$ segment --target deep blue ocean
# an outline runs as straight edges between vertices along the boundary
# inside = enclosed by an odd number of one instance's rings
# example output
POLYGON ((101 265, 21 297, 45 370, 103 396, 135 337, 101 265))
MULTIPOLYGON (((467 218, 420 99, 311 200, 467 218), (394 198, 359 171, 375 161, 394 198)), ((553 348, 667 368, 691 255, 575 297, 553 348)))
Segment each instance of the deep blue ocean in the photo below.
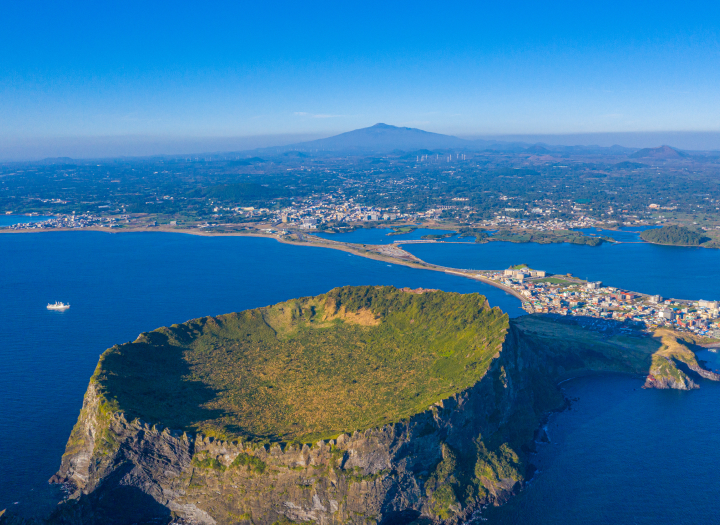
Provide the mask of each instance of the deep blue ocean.
MULTIPOLYGON (((384 284, 481 293, 513 316, 522 314, 517 300, 492 287, 460 277, 369 260, 333 250, 285 245, 268 239, 151 233, 56 232, 0 235, 0 436, 0 509, 10 506, 28 513, 52 507, 52 494, 46 480, 55 472, 99 354, 113 344, 134 340, 140 332, 205 315, 214 315, 275 303, 292 297, 319 294, 339 285, 384 284), (67 312, 50 312, 44 306, 56 300, 72 304, 67 312)), ((533 461, 541 469, 527 489, 505 507, 488 514, 489 523, 648 523, 717 523, 720 510, 720 384, 702 381, 700 390, 691 392, 642 390, 640 379, 616 376, 576 379, 562 385, 570 397, 579 398, 570 410, 552 416, 547 426, 552 444, 540 445, 533 461)), ((592 248, 584 246, 490 243, 408 245, 406 249, 426 260, 454 267, 501 268, 521 262, 549 271, 570 273, 634 290, 688 298, 720 298, 720 251, 630 244, 592 248)), ((702 356, 720 367, 715 353, 702 356)), ((385 237, 381 240, 355 242, 386 242, 403 237, 385 237)))

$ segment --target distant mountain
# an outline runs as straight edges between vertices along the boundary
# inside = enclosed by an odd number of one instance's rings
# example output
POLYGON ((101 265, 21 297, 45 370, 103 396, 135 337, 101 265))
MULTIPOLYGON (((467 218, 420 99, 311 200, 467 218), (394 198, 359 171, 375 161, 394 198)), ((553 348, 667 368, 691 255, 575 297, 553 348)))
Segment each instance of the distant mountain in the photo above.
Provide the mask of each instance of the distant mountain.
POLYGON ((474 147, 474 142, 456 137, 429 132, 414 128, 393 126, 387 124, 379 123, 373 126, 344 133, 332 137, 291 145, 284 148, 295 148, 303 150, 336 151, 390 152, 394 150, 412 151, 423 149, 441 149, 474 147))
POLYGON ((655 148, 644 148, 630 155, 629 158, 645 158, 668 159, 677 159, 689 157, 688 154, 666 145, 655 148))
POLYGON ((639 150, 616 145, 609 147, 594 145, 579 145, 569 146, 549 144, 541 142, 533 143, 478 138, 466 139, 454 136, 430 132, 415 128, 395 126, 381 123, 372 126, 343 133, 331 137, 281 146, 260 148, 243 152, 264 156, 293 156, 346 154, 357 155, 380 154, 394 154, 406 159, 422 155, 434 155, 440 150, 458 150, 491 152, 508 154, 523 153, 538 155, 593 155, 624 156, 632 153, 631 158, 681 158, 688 155, 669 146, 639 150))

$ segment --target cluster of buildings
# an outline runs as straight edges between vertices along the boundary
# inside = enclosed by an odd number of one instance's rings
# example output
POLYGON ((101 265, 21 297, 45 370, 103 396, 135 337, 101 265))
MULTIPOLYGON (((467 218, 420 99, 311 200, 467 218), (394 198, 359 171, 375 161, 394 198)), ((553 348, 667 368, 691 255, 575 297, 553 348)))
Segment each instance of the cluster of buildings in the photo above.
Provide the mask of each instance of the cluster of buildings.
POLYGON ((87 213, 78 215, 74 214, 54 217, 43 221, 21 223, 8 226, 6 228, 12 230, 37 230, 46 229, 69 228, 106 227, 110 228, 115 227, 121 222, 127 222, 129 219, 125 216, 118 218, 101 217, 87 213))
POLYGON ((479 225, 492 228, 505 227, 511 227, 531 230, 544 231, 566 230, 597 227, 596 226, 601 222, 590 217, 582 216, 569 220, 564 220, 552 218, 540 219, 522 219, 498 215, 493 220, 480 221, 479 225))
POLYGON ((294 205, 275 212, 275 218, 277 222, 286 223, 293 223, 304 229, 316 229, 321 223, 336 222, 392 221, 397 220, 414 220, 419 218, 418 214, 406 214, 400 213, 395 209, 381 209, 358 205, 351 201, 347 202, 316 202, 310 201, 302 205, 294 205))
MULTIPOLYGON (((309 199, 302 203, 296 203, 277 211, 269 212, 273 220, 284 223, 294 224, 302 228, 313 229, 324 223, 354 223, 370 221, 419 221, 427 219, 437 219, 445 211, 456 209, 456 206, 438 205, 423 212, 401 213, 397 207, 383 208, 361 205, 354 202, 352 198, 347 201, 341 198, 330 198, 325 200, 317 200, 309 199)), ((547 217, 540 217, 529 219, 497 215, 494 219, 482 221, 475 225, 491 228, 512 227, 542 231, 548 231, 595 227, 599 224, 598 220, 582 215, 571 220, 563 220, 547 217)), ((468 199, 456 198, 457 201, 468 199)), ((472 211, 466 206, 462 208, 472 211)))
POLYGON ((546 313, 567 316, 579 316, 616 321, 637 329, 647 329, 665 327, 711 337, 720 337, 720 302, 707 300, 693 301, 669 299, 603 286, 601 282, 588 282, 564 276, 546 278, 545 272, 526 269, 505 270, 501 272, 489 272, 483 275, 512 289, 524 298, 523 308, 530 313, 546 313))

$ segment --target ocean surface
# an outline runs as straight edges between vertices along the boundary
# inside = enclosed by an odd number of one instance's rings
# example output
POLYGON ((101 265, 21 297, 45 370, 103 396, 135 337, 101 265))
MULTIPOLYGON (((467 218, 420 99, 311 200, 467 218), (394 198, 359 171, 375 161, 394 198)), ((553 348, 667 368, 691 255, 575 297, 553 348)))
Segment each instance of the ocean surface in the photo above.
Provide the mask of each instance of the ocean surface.
POLYGON ((53 216, 36 216, 14 215, 0 215, 0 227, 6 226, 10 226, 15 224, 19 224, 39 222, 54 218, 53 216))
MULTIPOLYGON (((563 384, 566 396, 575 399, 570 410, 551 416, 546 427, 550 444, 537 444, 538 452, 530 461, 539 469, 527 488, 503 507, 489 509, 483 514, 487 521, 477 520, 475 524, 515 525, 519 524, 590 525, 628 524, 639 525, 673 524, 678 525, 718 524, 720 514, 720 450, 718 446, 720 433, 720 384, 702 380, 700 389, 689 392, 669 390, 642 390, 642 380, 619 376, 597 376, 574 379, 563 384)), ((720 368, 718 354, 702 351, 697 355, 713 369, 720 368)))
MULTIPOLYGON (((53 507, 56 495, 45 481, 56 471, 67 439, 81 407, 83 395, 100 353, 113 344, 134 340, 140 332, 205 315, 213 315, 270 304, 293 297, 318 294, 336 286, 352 284, 383 284, 482 293, 513 316, 522 314, 517 300, 494 288, 460 277, 373 261, 330 249, 289 246, 268 239, 152 233, 55 232, 0 235, 0 404, 0 508, 11 507, 28 514, 53 507), (67 312, 50 312, 44 306, 56 300, 72 304, 67 312)), ((540 469, 529 486, 507 506, 486 512, 487 523, 516 524, 717 523, 720 508, 720 384, 702 380, 700 390, 689 392, 642 390, 641 379, 618 376, 596 376, 563 383, 567 396, 577 399, 570 410, 551 416, 547 426, 551 444, 541 445, 532 460, 540 469)), ((720 251, 661 247, 648 244, 624 244, 594 248, 585 246, 491 243, 487 244, 418 244, 405 247, 425 260, 455 267, 502 268, 521 262, 550 271, 574 274, 635 290, 679 297, 720 297, 720 251)), ((717 354, 702 352, 712 369, 720 367, 717 354)))
MULTIPOLYGON (((720 250, 702 248, 663 246, 643 242, 638 234, 646 228, 627 228, 620 230, 578 229, 586 235, 613 237, 619 243, 605 243, 596 247, 563 243, 550 244, 496 242, 477 244, 474 240, 451 237, 450 242, 403 244, 405 250, 427 262, 449 267, 469 269, 505 269, 510 266, 524 263, 533 268, 559 274, 570 273, 579 278, 602 282, 606 285, 643 293, 658 294, 666 298, 720 300, 720 250)), ((326 238, 344 242, 382 244, 388 244, 402 240, 415 240, 428 233, 443 233, 443 230, 419 230, 406 235, 386 236, 390 229, 360 229, 350 233, 318 235, 326 238)))
POLYGON ((427 262, 446 266, 471 269, 505 269, 512 265, 524 263, 533 268, 559 274, 570 273, 579 278, 602 282, 606 285, 649 294, 658 294, 666 298, 720 300, 720 250, 701 248, 665 246, 641 242, 638 231, 589 231, 588 233, 613 236, 619 243, 605 243, 596 247, 568 244, 550 244, 495 242, 480 244, 453 243, 405 244, 402 248, 427 262))
POLYGON ((268 239, 244 237, 205 237, 177 234, 150 233, 46 232, 42 233, 0 234, 0 431, 0 508, 11 507, 26 513, 52 506, 53 489, 45 482, 57 470, 67 439, 80 411, 83 396, 100 354, 114 344, 134 340, 141 332, 203 316, 220 314, 268 305, 295 297, 324 293, 336 286, 369 284, 433 288, 464 293, 479 292, 487 296, 492 306, 499 306, 513 317, 523 313, 518 300, 491 286, 457 276, 387 264, 328 249, 290 246, 268 239), (65 312, 47 311, 47 302, 70 302, 71 308, 65 312))

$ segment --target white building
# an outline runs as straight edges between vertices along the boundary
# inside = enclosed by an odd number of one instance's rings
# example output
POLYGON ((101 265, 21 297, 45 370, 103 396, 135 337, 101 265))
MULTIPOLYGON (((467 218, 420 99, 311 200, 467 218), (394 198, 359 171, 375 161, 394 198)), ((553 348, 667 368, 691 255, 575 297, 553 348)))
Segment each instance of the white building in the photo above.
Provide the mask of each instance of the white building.
POLYGON ((664 319, 670 320, 674 319, 675 315, 673 311, 668 309, 667 309, 660 312, 660 317, 664 319))

